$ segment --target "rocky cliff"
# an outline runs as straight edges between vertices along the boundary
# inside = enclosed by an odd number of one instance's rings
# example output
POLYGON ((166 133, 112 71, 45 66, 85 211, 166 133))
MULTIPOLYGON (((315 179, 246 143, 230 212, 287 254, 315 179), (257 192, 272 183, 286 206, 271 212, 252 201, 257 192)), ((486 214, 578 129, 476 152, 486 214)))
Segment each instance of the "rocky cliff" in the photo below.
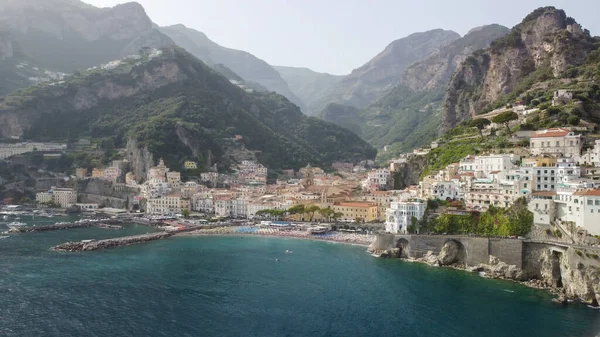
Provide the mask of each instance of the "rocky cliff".
POLYGON ((93 70, 77 75, 63 83, 45 84, 19 91, 0 99, 0 138, 20 137, 24 139, 59 141, 87 137, 110 139, 118 147, 127 147, 137 177, 143 177, 154 159, 163 158, 169 167, 180 170, 185 160, 194 160, 202 165, 211 166, 216 163, 226 167, 231 158, 232 148, 249 150, 256 154, 259 161, 273 169, 298 168, 310 163, 327 165, 336 160, 358 161, 374 157, 376 151, 354 134, 342 128, 320 120, 304 116, 298 108, 283 97, 274 93, 246 92, 181 48, 169 47, 156 57, 145 56, 142 60, 127 60, 113 70, 93 70))
POLYGON ((353 71, 338 82, 309 108, 314 111, 320 111, 328 104, 332 102, 353 106, 359 108, 364 108, 378 100, 398 84, 400 78, 406 68, 416 62, 424 59, 430 55, 437 52, 446 45, 461 37, 456 32, 439 29, 412 34, 406 37, 392 42, 380 53, 367 63, 353 71))
POLYGON ((343 126, 351 124, 360 126, 357 133, 376 147, 381 148, 387 145, 389 158, 426 144, 438 135, 442 117, 441 108, 446 88, 453 74, 463 61, 475 51, 489 46, 492 41, 507 34, 511 30, 499 25, 489 25, 473 29, 464 36, 451 42, 432 53, 428 57, 409 66, 400 76, 397 81, 397 86, 369 107, 355 114, 355 118, 351 120, 347 117, 343 118, 336 115, 336 110, 326 109, 328 120, 343 126))
POLYGON ((484 110, 489 109, 504 96, 510 94, 521 94, 517 90, 525 91, 525 79, 529 76, 533 83, 540 79, 532 77, 538 73, 547 72, 551 76, 558 77, 570 67, 581 65, 585 60, 587 53, 593 49, 593 40, 587 30, 583 30, 572 18, 566 16, 565 12, 552 7, 544 7, 536 10, 529 15, 506 36, 493 42, 490 48, 476 52, 473 56, 466 59, 455 73, 450 82, 444 104, 445 112, 443 128, 448 129, 484 110))
POLYGON ((142 6, 135 2, 118 5, 112 8, 98 8, 76 0, 7 0, 0 7, 0 25, 10 30, 25 53, 47 68, 67 72, 71 72, 115 60, 128 55, 137 53, 141 47, 161 47, 173 44, 171 40, 154 28, 153 24, 142 6))
POLYGON ((303 110, 306 110, 304 102, 293 93, 286 82, 276 70, 264 61, 247 52, 224 47, 212 41, 203 33, 190 28, 185 27, 184 25, 180 24, 166 27, 161 27, 160 31, 171 38, 178 45, 182 47, 206 63, 211 67, 218 64, 223 64, 234 72, 246 81, 257 83, 284 96, 303 110))

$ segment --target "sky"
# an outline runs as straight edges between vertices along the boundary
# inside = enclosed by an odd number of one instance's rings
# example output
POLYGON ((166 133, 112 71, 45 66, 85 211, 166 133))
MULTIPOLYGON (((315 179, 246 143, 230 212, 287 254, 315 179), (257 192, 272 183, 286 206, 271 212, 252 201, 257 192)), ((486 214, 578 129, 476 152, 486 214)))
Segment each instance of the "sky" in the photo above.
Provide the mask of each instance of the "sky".
MULTIPOLYGON (((552 5, 563 10, 594 35, 600 35, 600 22, 597 18, 600 11, 600 0, 555 0, 551 3, 538 0, 505 0, 501 1, 473 0, 250 0, 137 0, 146 10, 151 19, 160 26, 179 24, 204 32, 211 40, 223 46, 247 51, 273 65, 304 67, 317 71, 341 75, 349 73, 375 56, 391 42, 415 32, 441 28, 454 31, 462 35, 466 34, 471 28, 492 23, 502 24, 510 28, 517 24, 535 8, 552 5)), ((83 0, 98 7, 111 7, 127 0, 83 0)))

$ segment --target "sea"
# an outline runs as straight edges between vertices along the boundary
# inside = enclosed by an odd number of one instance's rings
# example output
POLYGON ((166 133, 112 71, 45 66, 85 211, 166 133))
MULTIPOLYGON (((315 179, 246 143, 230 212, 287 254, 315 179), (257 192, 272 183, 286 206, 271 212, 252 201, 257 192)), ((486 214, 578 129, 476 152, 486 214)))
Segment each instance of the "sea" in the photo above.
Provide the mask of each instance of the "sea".
MULTIPOLYGON (((105 238, 151 232, 152 228, 131 224, 120 230, 89 228, 37 233, 15 234, 0 240, 0 336, 16 337, 69 336, 177 336, 344 336, 454 336, 493 337, 498 336, 591 337, 600 334, 600 311, 575 302, 565 306, 552 303, 550 293, 507 281, 483 279, 476 274, 396 260, 375 258, 367 253, 364 247, 334 243, 283 238, 241 236, 221 237, 176 237, 138 245, 90 252, 53 252, 48 248, 66 241, 105 238)), ((70 220, 75 218, 25 219, 30 224, 70 220)), ((6 229, 0 222, 0 232, 6 229)))

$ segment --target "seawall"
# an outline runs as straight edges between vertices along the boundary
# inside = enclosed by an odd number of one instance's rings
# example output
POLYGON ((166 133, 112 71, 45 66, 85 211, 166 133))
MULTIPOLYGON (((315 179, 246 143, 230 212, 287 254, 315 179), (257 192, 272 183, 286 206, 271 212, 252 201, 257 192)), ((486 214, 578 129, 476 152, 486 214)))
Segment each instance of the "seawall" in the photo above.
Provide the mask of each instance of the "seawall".
POLYGON ((550 289, 559 296, 559 301, 565 303, 569 299, 577 299, 596 307, 600 302, 600 248, 585 246, 573 246, 559 242, 543 242, 527 240, 446 235, 404 235, 382 234, 377 236, 369 247, 369 251, 386 256, 405 257, 437 266, 447 266, 485 272, 487 277, 520 281, 524 281, 527 286, 550 289))
POLYGON ((87 242, 67 242, 52 248, 55 251, 67 251, 71 252, 80 251, 91 251, 115 247, 126 246, 141 243, 162 239, 167 238, 174 235, 176 233, 166 232, 159 233, 155 233, 132 236, 109 239, 87 242))

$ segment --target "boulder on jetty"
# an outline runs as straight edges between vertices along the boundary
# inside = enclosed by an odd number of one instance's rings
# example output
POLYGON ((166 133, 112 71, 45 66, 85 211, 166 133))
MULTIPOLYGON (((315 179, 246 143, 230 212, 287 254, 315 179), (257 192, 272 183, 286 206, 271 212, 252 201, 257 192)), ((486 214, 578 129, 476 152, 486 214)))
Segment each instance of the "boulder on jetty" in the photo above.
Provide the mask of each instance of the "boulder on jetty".
POLYGON ((78 251, 91 251, 114 247, 124 246, 156 240, 166 238, 174 235, 174 233, 164 232, 155 233, 109 239, 96 241, 67 242, 52 248, 55 251, 67 251, 71 252, 78 251))

